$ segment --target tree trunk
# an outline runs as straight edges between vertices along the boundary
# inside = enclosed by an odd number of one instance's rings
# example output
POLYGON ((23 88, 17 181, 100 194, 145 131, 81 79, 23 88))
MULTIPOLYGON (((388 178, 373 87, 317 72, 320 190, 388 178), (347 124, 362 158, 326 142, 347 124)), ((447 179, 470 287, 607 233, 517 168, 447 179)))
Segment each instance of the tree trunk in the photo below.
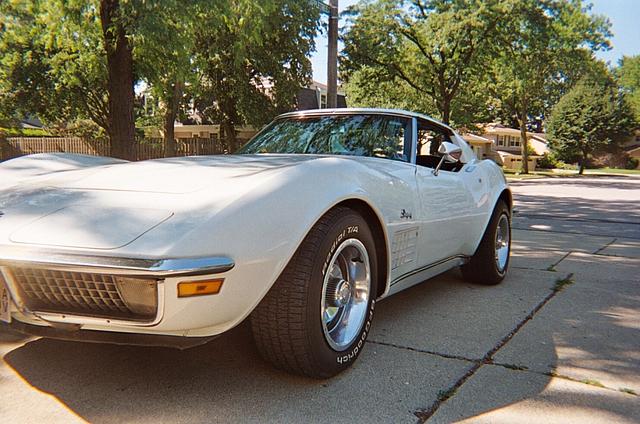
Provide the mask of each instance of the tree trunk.
POLYGON ((178 110, 183 93, 184 85, 182 81, 178 80, 173 85, 171 97, 167 103, 164 115, 164 151, 165 157, 172 157, 176 156, 177 150, 177 146, 176 144, 174 126, 178 110))
POLYGON ((225 140, 228 148, 228 153, 232 154, 236 152, 238 149, 234 123, 227 119, 222 122, 221 127, 224 133, 225 140))
POLYGON ((135 141, 133 57, 132 53, 133 47, 127 38, 125 29, 119 20, 120 10, 119 0, 100 0, 100 15, 107 59, 108 81, 109 114, 108 119, 109 124, 110 152, 111 156, 124 159, 133 159, 133 148, 135 141))
POLYGON ((442 102, 442 122, 448 125, 450 124, 451 106, 451 99, 445 98, 444 98, 442 102))
POLYGON ((581 175, 583 175, 586 165, 588 158, 588 153, 584 151, 582 152, 582 156, 579 162, 579 170, 578 174, 581 175))
POLYGON ((522 174, 529 174, 528 159, 528 151, 527 128, 526 126, 527 122, 527 116, 526 103, 523 102, 522 109, 518 115, 519 124, 520 128, 521 150, 522 160, 522 174))

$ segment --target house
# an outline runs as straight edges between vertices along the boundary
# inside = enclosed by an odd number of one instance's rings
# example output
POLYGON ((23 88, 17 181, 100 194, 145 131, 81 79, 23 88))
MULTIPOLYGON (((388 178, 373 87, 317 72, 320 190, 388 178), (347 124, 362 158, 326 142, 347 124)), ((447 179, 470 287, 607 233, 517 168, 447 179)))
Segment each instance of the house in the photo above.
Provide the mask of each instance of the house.
MULTIPOLYGON (((520 134, 520 130, 506 127, 499 124, 488 124, 484 126, 482 136, 470 133, 462 136, 474 150, 479 159, 488 158, 493 160, 497 163, 507 169, 522 169, 522 160, 520 134)), ((527 132, 528 144, 535 154, 529 155, 528 162, 528 166, 530 170, 534 170, 537 164, 537 160, 549 151, 544 133, 539 133, 527 132)))
MULTIPOLYGON (((200 138, 220 138, 220 125, 216 124, 187 125, 177 122, 174 124, 174 137, 177 139, 200 138)), ((253 136, 257 131, 256 129, 250 126, 236 126, 236 135, 239 140, 247 140, 253 136)))
POLYGON ((638 162, 638 166, 637 164, 636 169, 640 169, 640 145, 637 146, 628 150, 626 150, 626 152, 629 156, 630 157, 636 159, 638 162))
MULTIPOLYGON (((327 85, 314 81, 307 87, 301 88, 296 95, 297 105, 296 110, 322 109, 327 108, 327 85)), ((337 108, 347 108, 345 93, 339 90, 337 97, 337 108)))
POLYGON ((475 153, 479 159, 495 159, 495 150, 493 146, 493 142, 491 139, 474 134, 469 133, 462 136, 464 140, 468 143, 475 153))

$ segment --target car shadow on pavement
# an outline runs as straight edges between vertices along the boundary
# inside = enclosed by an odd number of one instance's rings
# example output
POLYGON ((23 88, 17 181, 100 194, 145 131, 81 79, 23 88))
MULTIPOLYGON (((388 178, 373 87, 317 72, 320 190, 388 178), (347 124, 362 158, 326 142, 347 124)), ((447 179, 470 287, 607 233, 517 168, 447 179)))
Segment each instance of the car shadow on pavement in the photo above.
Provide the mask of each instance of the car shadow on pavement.
POLYGON ((233 405, 242 411, 252 412, 258 394, 285 395, 275 387, 287 387, 292 397, 301 388, 320 384, 316 381, 293 376, 277 371, 259 357, 251 339, 249 325, 242 325, 205 345, 182 351, 170 348, 125 346, 39 339, 18 348, 5 355, 4 361, 37 390, 53 395, 81 417, 91 422, 121 422, 145 420, 188 421, 190 415, 197 421, 221 421, 226 407, 233 405))

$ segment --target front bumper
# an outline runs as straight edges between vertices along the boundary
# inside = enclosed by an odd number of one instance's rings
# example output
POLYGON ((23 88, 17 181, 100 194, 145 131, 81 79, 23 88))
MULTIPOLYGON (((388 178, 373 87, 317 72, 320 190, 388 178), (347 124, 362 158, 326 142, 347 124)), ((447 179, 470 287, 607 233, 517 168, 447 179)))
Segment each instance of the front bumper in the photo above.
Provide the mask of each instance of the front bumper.
MULTIPOLYGON (((14 305, 13 317, 24 324, 43 328, 52 327, 62 332, 81 329, 117 332, 142 333, 158 332, 167 335, 186 335, 189 329, 169 328, 176 325, 175 299, 171 299, 173 307, 171 313, 174 323, 164 326, 160 325, 165 315, 167 292, 174 298, 174 290, 167 290, 167 286, 174 286, 178 280, 196 280, 230 271, 236 264, 228 257, 169 258, 153 259, 98 256, 61 252, 47 252, 40 250, 16 249, 7 250, 3 249, 0 254, 0 279, 7 287, 14 305), (129 319, 115 309, 129 306, 122 286, 108 282, 122 279, 138 279, 144 282, 152 282, 155 290, 155 312, 147 319, 129 319), (15 277, 16 271, 21 269, 35 270, 38 277, 37 290, 32 289, 37 285, 15 277), (37 301, 46 296, 45 302, 37 301)), ((182 302, 183 307, 190 303, 182 302)))
POLYGON ((0 323, 0 329, 4 326, 21 333, 34 336, 51 338, 60 340, 75 341, 94 343, 104 343, 122 345, 168 347, 182 349, 186 349, 204 344, 218 337, 219 336, 197 337, 190 337, 174 336, 158 334, 143 334, 119 332, 87 330, 68 328, 60 328, 29 324, 14 320, 10 324, 0 323))

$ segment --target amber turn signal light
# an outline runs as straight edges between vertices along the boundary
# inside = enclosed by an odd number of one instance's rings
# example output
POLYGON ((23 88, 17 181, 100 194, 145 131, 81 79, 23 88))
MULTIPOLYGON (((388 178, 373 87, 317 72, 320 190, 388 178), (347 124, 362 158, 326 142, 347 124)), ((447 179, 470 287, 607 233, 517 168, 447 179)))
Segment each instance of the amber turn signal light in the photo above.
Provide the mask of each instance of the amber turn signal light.
POLYGON ((218 294, 222 286, 224 279, 215 279, 211 280, 207 280, 187 282, 180 282, 178 285, 178 298, 187 297, 218 294))

